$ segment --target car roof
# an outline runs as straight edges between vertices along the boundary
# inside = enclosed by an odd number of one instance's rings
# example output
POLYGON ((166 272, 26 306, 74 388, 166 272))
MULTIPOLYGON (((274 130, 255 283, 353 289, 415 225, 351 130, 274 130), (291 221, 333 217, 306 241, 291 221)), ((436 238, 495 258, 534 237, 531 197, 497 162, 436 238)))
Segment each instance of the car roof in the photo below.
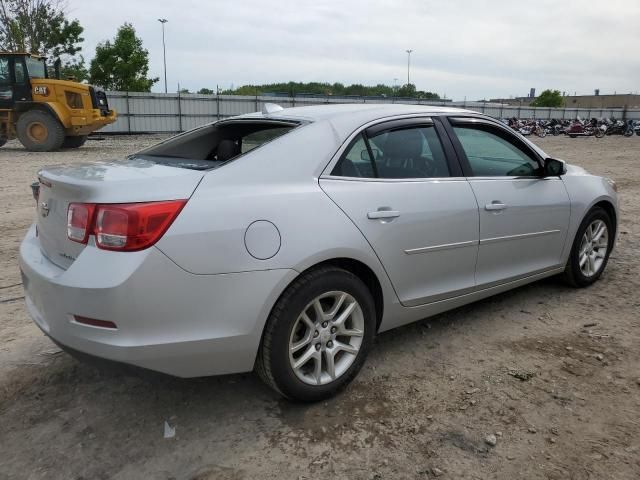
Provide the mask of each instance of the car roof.
MULTIPOLYGON (((315 122, 326 121, 331 124, 336 134, 339 143, 344 142, 352 133, 368 123, 387 118, 405 115, 433 116, 438 115, 469 115, 486 118, 498 122, 495 118, 480 114, 475 111, 460 108, 424 105, 400 104, 353 103, 351 104, 330 104, 285 108, 269 114, 258 112, 242 115, 241 118, 256 118, 274 120, 289 120, 315 122)), ((518 132, 513 133, 518 136, 535 150, 544 158, 548 155, 534 143, 523 137, 518 132)))
POLYGON ((287 108, 268 114, 264 114, 260 112, 244 115, 242 117, 287 120, 296 120, 316 122, 323 121, 329 121, 341 137, 347 136, 353 131, 363 125, 376 120, 402 115, 430 115, 473 114, 477 116, 477 112, 458 108, 423 105, 397 104, 382 104, 368 103, 366 104, 328 104, 287 108))

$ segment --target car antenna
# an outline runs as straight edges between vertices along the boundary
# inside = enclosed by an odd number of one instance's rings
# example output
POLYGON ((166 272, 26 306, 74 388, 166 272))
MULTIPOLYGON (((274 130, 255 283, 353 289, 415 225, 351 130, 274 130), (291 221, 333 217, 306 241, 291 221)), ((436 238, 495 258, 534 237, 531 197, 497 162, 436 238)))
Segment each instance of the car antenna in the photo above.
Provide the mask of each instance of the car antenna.
POLYGON ((271 114, 280 111, 284 110, 285 109, 281 106, 277 104, 271 103, 265 103, 262 108, 262 114, 265 115, 271 114))

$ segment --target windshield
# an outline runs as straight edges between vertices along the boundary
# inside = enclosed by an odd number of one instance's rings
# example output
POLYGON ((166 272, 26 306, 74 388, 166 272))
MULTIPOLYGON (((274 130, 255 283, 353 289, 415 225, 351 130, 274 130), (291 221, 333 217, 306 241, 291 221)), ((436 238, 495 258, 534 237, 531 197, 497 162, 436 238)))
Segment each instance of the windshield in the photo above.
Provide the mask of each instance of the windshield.
POLYGON ((192 131, 181 134, 166 140, 159 144, 138 152, 136 156, 160 163, 187 168, 202 170, 216 168, 223 164, 284 135, 299 125, 297 122, 272 120, 244 120, 225 121, 198 128, 192 131))
POLYGON ((27 68, 30 78, 46 78, 46 69, 45 65, 44 60, 35 59, 27 56, 26 61, 27 68))

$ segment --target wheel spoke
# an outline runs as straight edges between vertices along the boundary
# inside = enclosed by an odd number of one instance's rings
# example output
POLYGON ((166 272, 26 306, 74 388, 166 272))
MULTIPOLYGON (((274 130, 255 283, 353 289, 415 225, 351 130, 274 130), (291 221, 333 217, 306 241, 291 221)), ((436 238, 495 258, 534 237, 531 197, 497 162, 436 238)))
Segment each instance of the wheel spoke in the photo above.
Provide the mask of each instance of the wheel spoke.
POLYGON ((318 322, 322 321, 326 319, 326 315, 322 308, 322 306, 319 299, 316 299, 313 304, 314 309, 316 314, 316 321, 318 322))
POLYGON ((311 342, 312 336, 312 330, 307 330, 307 333, 306 333, 304 338, 299 341, 290 346, 290 351, 292 354, 295 353, 311 342))
POLYGON ((326 318, 329 319, 333 319, 337 313, 340 309, 344 302, 347 297, 347 293, 341 293, 340 297, 336 300, 334 305, 330 311, 326 313, 326 318))
POLYGON ((334 357, 335 353, 333 349, 327 349, 325 352, 326 370, 332 380, 336 378, 335 366, 334 357))
POLYGON ((321 384, 322 370, 322 354, 318 354, 314 356, 315 367, 314 370, 314 377, 316 381, 316 382, 319 386, 321 384))
POLYGON ((316 351, 314 347, 313 346, 309 346, 305 352, 297 359, 293 365, 293 369, 298 369, 305 365, 311 358, 313 358, 316 353, 316 351))
POLYGON ((348 344, 347 344, 337 341, 334 343, 336 352, 339 351, 343 351, 350 354, 357 355, 358 351, 358 349, 348 344))
POLYGON ((606 231, 606 227, 603 223, 596 225, 596 231, 592 239, 593 242, 597 242, 605 232, 606 231))
POLYGON ((343 311, 340 315, 335 321, 334 319, 334 325, 338 327, 339 328, 341 328, 347 319, 353 312, 358 304, 354 301, 352 301, 343 311))
POLYGON ((361 337, 363 336, 363 332, 361 330, 357 329, 347 329, 343 327, 345 326, 341 326, 338 330, 338 335, 342 336, 357 337, 361 337))
POLYGON ((588 255, 586 253, 582 253, 580 257, 579 265, 581 267, 579 268, 583 268, 588 259, 588 255))
POLYGON ((315 326, 313 322, 306 313, 307 312, 303 312, 300 316, 300 320, 302 320, 310 330, 312 330, 316 327, 315 326))
POLYGON ((595 263, 595 256, 593 255, 591 255, 587 258, 589 258, 589 268, 590 274, 594 274, 596 270, 595 263))

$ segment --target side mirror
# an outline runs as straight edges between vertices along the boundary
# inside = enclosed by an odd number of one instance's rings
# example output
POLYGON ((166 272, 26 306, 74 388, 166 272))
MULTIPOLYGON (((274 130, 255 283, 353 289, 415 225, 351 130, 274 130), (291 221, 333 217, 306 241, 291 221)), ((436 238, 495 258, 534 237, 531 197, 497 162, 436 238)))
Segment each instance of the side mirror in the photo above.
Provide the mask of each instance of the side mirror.
POLYGON ((567 170, 566 165, 564 161, 551 158, 546 158, 544 161, 544 176, 560 176, 566 174, 567 170))

